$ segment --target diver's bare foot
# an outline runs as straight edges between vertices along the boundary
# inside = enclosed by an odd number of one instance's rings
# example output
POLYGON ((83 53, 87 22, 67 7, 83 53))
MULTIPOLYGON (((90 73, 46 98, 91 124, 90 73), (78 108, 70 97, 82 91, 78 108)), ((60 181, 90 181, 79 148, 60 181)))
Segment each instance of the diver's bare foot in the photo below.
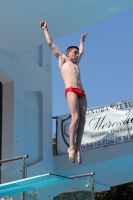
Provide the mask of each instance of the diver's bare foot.
POLYGON ((78 164, 81 164, 82 163, 82 159, 80 151, 76 151, 77 158, 78 164))
POLYGON ((74 148, 70 148, 68 149, 69 159, 72 164, 76 163, 75 162, 75 149, 74 148))

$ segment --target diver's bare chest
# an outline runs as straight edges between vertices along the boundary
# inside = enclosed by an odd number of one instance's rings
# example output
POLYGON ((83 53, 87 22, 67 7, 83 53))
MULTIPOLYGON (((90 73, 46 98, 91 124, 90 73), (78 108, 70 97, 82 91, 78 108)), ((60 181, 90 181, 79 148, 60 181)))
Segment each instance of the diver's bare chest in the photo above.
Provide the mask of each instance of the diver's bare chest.
POLYGON ((69 63, 65 63, 62 67, 62 71, 61 69, 62 73, 64 70, 64 72, 73 73, 79 73, 79 69, 77 65, 72 63, 73 64, 69 63))

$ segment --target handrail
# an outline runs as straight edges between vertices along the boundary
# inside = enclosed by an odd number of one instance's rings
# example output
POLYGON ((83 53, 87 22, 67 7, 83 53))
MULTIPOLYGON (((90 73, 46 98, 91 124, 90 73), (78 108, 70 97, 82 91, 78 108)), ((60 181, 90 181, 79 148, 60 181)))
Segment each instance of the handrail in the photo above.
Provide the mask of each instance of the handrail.
POLYGON ((82 174, 81 175, 69 176, 69 178, 79 178, 88 176, 92 176, 95 175, 93 172, 92 173, 82 174))
MULTIPOLYGON (((69 178, 79 178, 84 177, 91 176, 92 182, 92 200, 95 200, 94 189, 94 179, 93 175, 95 175, 95 173, 91 172, 93 173, 81 174, 82 175, 69 176, 69 178)), ((88 184, 85 186, 88 187, 88 184)))
MULTIPOLYGON (((22 169, 20 169, 20 170, 22 174, 22 179, 25 179, 25 158, 26 158, 30 157, 27 155, 23 155, 25 156, 14 157, 16 158, 11 158, 3 160, 0 160, 0 164, 8 162, 17 160, 21 160, 22 158, 22 169)), ((25 200, 25 192, 22 192, 21 195, 21 200, 25 200)))
POLYGON ((23 155, 25 156, 14 157, 16 158, 11 158, 3 160, 0 160, 0 164, 3 163, 13 161, 22 159, 30 157, 27 155, 23 155))

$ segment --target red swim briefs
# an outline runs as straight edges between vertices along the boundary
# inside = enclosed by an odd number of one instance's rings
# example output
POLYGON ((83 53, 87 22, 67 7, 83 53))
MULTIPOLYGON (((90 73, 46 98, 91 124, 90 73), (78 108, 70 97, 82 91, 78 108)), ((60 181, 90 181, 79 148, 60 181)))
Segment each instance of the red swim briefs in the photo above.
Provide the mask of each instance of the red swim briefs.
POLYGON ((65 91, 65 95, 67 99, 67 94, 68 92, 72 92, 76 93, 79 99, 85 96, 86 96, 85 92, 79 88, 75 88, 71 87, 70 88, 66 88, 65 91))

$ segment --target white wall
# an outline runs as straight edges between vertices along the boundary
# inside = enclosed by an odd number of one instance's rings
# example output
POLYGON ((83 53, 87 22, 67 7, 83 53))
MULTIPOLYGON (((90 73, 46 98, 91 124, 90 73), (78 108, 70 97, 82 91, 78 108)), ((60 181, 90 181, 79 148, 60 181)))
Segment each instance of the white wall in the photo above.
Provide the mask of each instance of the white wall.
POLYGON ((3 86, 3 95, 2 110, 3 114, 2 125, 2 160, 3 158, 5 159, 13 156, 13 104, 14 96, 13 91, 14 87, 13 85, 13 81, 10 76, 11 72, 11 56, 5 54, 1 52, 0 53, 0 82, 2 82, 3 86))
POLYGON ((13 121, 14 117, 14 82, 8 82, 10 83, 3 84, 3 100, 2 105, 3 103, 2 110, 3 108, 2 115, 2 159, 11 158, 13 157, 13 139, 14 133, 13 135, 14 129, 13 125, 14 119, 13 121))
POLYGON ((6 54, 0 53, 0 80, 3 84, 3 131, 2 136, 3 140, 2 153, 2 159, 19 156, 27 154, 30 156, 27 160, 28 168, 28 176, 31 176, 50 172, 54 172, 54 160, 52 146, 52 72, 51 53, 49 48, 44 44, 22 53, 16 55, 12 57, 6 54))

